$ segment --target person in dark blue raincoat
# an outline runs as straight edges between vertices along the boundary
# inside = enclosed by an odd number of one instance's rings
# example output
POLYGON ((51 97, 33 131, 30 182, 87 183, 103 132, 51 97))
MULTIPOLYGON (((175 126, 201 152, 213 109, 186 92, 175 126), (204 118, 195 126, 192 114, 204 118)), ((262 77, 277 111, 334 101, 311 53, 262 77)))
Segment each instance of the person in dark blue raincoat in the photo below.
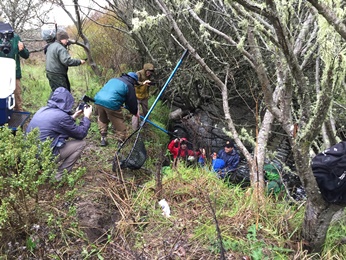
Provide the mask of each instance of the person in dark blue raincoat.
POLYGON ((219 177, 223 179, 224 177, 225 179, 226 175, 237 170, 238 165, 240 160, 240 157, 232 141, 226 141, 224 148, 220 150, 217 154, 217 159, 222 159, 224 162, 224 166, 218 169, 219 177))

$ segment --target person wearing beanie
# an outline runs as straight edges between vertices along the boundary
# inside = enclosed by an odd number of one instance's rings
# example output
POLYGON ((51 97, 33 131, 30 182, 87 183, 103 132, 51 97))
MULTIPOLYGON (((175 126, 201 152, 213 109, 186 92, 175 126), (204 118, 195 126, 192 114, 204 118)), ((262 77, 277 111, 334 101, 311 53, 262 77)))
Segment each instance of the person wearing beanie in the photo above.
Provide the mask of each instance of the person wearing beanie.
MULTIPOLYGON (((21 65, 20 58, 27 59, 28 59, 30 54, 29 51, 21 40, 18 34, 14 33, 13 37, 9 40, 11 47, 10 49, 3 49, 0 53, 0 57, 14 59, 16 64, 16 81, 14 93, 15 101, 15 105, 13 109, 13 110, 18 111, 23 111, 22 105, 21 88, 21 80, 22 76, 21 71, 21 65)), ((6 30, 12 30, 12 28, 9 23, 4 23, 4 19, 0 16, 0 27, 2 28, 6 28, 6 30)), ((0 44, 2 45, 4 44, 3 39, 0 39, 0 44)))
MULTIPOLYGON (((154 65, 150 63, 147 63, 143 65, 143 69, 139 71, 136 72, 136 73, 138 77, 138 85, 135 86, 136 95, 139 107, 141 105, 143 117, 144 115, 145 117, 148 111, 149 90, 149 86, 154 85, 153 79, 153 75, 155 70, 154 65)), ((132 120, 132 126, 134 130, 138 129, 139 127, 139 120, 137 117, 133 117, 132 120)))
POLYGON ((114 130, 118 143, 122 143, 126 138, 126 127, 122 110, 124 106, 129 110, 132 115, 139 117, 138 106, 134 87, 138 82, 138 75, 134 72, 129 72, 128 74, 123 74, 119 77, 110 79, 94 97, 96 108, 98 115, 98 125, 101 136, 101 146, 105 146, 109 143, 107 141, 108 125, 110 121, 114 130))
POLYGON ((229 140, 225 142, 225 144, 223 149, 220 150, 217 154, 217 155, 215 159, 221 159, 225 162, 224 163, 223 167, 219 167, 218 172, 219 177, 222 179, 226 177, 229 173, 236 171, 240 160, 240 157, 237 151, 233 142, 229 140))
POLYGON ((58 41, 64 40, 68 40, 69 38, 68 34, 66 33, 68 32, 62 31, 58 31, 56 38, 58 41))
POLYGON ((46 57, 46 76, 48 80, 53 93, 57 87, 63 87, 70 91, 71 89, 70 82, 68 76, 68 68, 71 66, 78 66, 83 64, 87 61, 79 59, 73 59, 70 55, 67 49, 68 44, 69 40, 69 37, 66 31, 60 30, 57 33, 55 42, 48 44, 48 45, 45 51, 46 57))

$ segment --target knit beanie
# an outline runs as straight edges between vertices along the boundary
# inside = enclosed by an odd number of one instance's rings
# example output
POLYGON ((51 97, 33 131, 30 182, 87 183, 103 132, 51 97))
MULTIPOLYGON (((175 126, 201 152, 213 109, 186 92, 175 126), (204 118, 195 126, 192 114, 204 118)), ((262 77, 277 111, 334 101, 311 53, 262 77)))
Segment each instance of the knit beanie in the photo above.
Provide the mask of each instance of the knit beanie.
POLYGON ((64 39, 69 39, 69 37, 67 33, 68 32, 62 31, 58 31, 56 38, 59 42, 60 41, 64 39))

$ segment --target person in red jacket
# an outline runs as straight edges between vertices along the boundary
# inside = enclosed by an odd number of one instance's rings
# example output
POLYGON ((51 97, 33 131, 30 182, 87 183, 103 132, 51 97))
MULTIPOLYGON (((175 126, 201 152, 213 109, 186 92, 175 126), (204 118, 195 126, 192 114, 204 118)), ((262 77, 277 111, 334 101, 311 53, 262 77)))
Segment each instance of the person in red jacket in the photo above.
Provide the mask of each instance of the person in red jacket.
POLYGON ((200 149, 201 151, 195 151, 192 150, 188 148, 188 142, 186 138, 176 138, 171 141, 168 146, 168 150, 169 150, 173 157, 173 168, 177 167, 177 165, 178 159, 182 159, 181 158, 185 161, 193 161, 200 156, 205 156, 205 152, 200 152, 205 151, 204 149, 200 149))

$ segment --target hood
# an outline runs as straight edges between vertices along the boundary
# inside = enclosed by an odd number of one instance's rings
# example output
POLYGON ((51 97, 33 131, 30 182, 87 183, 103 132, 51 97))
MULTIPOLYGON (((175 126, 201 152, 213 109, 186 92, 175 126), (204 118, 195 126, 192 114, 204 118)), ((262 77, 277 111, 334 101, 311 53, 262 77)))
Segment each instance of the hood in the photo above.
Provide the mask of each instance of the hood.
POLYGON ((186 138, 181 138, 180 141, 181 146, 183 144, 188 144, 188 142, 186 138))
POLYGON ((72 110, 74 103, 74 99, 72 95, 67 89, 63 87, 58 87, 53 93, 48 101, 48 107, 54 108, 58 108, 62 110, 67 113, 68 113, 72 110))
POLYGON ((150 63, 146 63, 145 65, 144 63, 143 69, 144 71, 149 70, 154 70, 154 65, 150 63))
MULTIPOLYGON (((134 86, 134 85, 138 84, 137 80, 134 79, 134 78, 127 74, 122 74, 120 78, 122 78, 126 80, 126 81, 134 86)), ((137 77, 138 79, 138 76, 137 77)))

